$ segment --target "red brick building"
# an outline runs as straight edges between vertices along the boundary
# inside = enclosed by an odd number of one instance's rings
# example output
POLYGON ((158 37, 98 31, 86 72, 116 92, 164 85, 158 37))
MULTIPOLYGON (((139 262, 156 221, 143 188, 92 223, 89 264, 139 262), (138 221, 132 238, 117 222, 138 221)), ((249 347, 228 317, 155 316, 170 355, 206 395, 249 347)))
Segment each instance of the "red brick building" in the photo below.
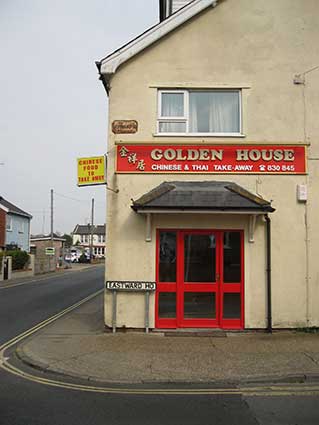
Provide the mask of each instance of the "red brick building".
POLYGON ((4 207, 0 205, 0 250, 4 249, 6 242, 6 219, 7 209, 4 207))

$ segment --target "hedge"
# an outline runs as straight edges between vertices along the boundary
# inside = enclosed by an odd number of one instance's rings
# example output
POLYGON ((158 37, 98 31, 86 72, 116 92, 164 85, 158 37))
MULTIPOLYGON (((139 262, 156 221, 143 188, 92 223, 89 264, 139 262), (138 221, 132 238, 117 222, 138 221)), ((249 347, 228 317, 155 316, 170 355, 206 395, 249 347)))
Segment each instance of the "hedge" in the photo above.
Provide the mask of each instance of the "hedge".
POLYGON ((6 256, 11 256, 12 258, 12 270, 20 270, 24 269, 27 264, 29 260, 29 255, 27 252, 19 250, 11 250, 13 251, 8 251, 6 252, 6 256))

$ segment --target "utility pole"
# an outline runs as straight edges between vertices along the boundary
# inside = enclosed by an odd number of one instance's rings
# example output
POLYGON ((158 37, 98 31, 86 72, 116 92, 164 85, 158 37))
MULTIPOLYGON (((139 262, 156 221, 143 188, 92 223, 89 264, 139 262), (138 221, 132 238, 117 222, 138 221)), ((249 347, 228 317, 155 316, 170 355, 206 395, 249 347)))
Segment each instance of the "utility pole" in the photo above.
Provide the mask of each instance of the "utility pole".
POLYGON ((94 198, 92 198, 92 202, 91 217, 91 232, 90 249, 90 262, 92 262, 93 256, 93 240, 94 222, 94 198))
POLYGON ((50 233, 52 245, 53 248, 53 189, 51 189, 51 231, 50 233))

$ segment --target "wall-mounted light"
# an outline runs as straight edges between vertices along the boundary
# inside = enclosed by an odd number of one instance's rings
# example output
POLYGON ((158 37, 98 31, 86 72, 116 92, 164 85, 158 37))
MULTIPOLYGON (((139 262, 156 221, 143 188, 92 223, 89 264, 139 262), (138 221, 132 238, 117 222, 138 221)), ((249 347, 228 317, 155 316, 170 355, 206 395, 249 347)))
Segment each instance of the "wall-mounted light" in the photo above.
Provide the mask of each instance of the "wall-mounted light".
POLYGON ((305 75, 303 74, 297 74, 294 76, 293 83, 296 85, 304 85, 305 83, 305 75))

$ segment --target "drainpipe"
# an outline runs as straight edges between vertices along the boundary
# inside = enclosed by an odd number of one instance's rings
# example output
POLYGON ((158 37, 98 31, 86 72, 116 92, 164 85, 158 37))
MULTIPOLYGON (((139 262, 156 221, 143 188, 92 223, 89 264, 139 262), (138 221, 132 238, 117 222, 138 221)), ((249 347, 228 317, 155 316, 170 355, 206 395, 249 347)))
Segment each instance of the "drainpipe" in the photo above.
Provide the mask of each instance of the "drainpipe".
POLYGON ((266 226, 266 258, 267 266, 266 270, 267 274, 267 331, 268 333, 272 333, 272 315, 271 292, 271 221, 268 215, 269 214, 265 214, 266 226))

